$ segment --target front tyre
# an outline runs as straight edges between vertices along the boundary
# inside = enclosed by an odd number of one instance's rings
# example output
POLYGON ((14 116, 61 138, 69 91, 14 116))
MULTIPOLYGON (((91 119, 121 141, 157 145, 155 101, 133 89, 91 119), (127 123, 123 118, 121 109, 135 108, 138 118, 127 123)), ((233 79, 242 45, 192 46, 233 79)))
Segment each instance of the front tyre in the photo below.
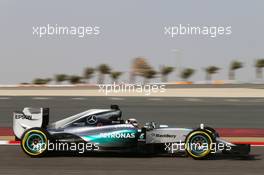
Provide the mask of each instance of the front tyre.
POLYGON ((198 129, 189 133, 186 138, 185 143, 185 149, 188 155, 193 158, 196 159, 204 159, 208 157, 210 157, 209 156, 213 150, 214 142, 215 144, 215 139, 213 135, 209 132, 205 130, 199 129, 198 129))
POLYGON ((219 133, 214 129, 210 127, 206 126, 203 128, 208 131, 215 137, 220 137, 219 133))
POLYGON ((21 142, 21 146, 24 152, 28 155, 32 157, 40 157, 45 155, 47 151, 48 137, 48 133, 44 130, 40 128, 32 128, 28 130, 23 134, 21 142))

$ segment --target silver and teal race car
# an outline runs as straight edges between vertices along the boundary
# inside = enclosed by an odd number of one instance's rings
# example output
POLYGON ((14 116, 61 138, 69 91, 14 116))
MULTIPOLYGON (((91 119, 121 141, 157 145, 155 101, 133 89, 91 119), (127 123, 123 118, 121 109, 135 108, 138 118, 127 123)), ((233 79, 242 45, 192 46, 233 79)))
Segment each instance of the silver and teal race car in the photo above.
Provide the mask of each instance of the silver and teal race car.
POLYGON ((122 112, 117 105, 111 105, 110 109, 91 109, 53 123, 49 125, 49 108, 26 108, 22 111, 14 112, 13 119, 13 128, 16 139, 20 140, 21 146, 25 153, 32 157, 38 157, 57 152, 91 153, 93 154, 106 153, 122 154, 159 155, 187 155, 195 159, 204 159, 218 153, 241 155, 248 155, 250 151, 250 145, 236 145, 221 139, 219 135, 213 128, 207 127, 202 124, 197 128, 192 129, 186 128, 169 127, 168 125, 159 125, 154 122, 149 122, 142 126, 138 124, 137 120, 132 118, 125 120, 122 119, 122 112))

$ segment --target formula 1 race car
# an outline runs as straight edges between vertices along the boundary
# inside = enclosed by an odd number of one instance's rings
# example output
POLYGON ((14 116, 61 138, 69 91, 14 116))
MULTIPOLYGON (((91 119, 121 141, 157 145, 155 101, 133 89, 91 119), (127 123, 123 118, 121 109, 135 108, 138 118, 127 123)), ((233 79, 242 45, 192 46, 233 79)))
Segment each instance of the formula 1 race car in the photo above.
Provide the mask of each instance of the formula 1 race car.
POLYGON ((159 125, 154 122, 150 122, 140 127, 136 119, 129 119, 125 121, 121 118, 122 113, 117 105, 111 105, 111 109, 91 109, 53 123, 49 125, 49 108, 25 108, 20 112, 14 112, 13 119, 13 129, 16 139, 20 140, 21 146, 25 153, 32 157, 38 157, 43 156, 47 153, 68 151, 82 153, 86 152, 99 153, 127 153, 153 155, 173 155, 182 154, 187 155, 195 159, 204 159, 210 157, 215 153, 219 153, 241 155, 247 155, 250 151, 250 145, 236 145, 221 139, 218 133, 213 128, 207 127, 201 124, 199 128, 194 129, 171 127, 164 125, 159 125))

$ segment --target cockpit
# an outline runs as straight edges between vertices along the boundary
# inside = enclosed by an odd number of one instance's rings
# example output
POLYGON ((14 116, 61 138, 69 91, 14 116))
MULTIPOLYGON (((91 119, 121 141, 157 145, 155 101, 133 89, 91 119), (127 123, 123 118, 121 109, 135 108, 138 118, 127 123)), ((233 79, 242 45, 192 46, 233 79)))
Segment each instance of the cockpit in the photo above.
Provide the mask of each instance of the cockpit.
POLYGON ((122 112, 117 105, 111 105, 111 108, 109 109, 91 109, 78 114, 72 116, 61 120, 56 122, 49 126, 55 128, 75 127, 77 126, 81 127, 82 126, 101 126, 108 125, 121 124, 125 123, 123 119, 122 121, 122 112))

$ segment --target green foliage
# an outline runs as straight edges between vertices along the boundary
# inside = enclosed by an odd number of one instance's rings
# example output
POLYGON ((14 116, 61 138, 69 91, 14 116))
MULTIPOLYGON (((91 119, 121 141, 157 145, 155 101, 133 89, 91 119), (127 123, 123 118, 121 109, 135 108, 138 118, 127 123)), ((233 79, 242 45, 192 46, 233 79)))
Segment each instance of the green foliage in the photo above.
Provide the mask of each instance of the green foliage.
POLYGON ((169 66, 163 66, 161 69, 161 74, 164 76, 166 76, 172 72, 173 72, 174 68, 169 66))
POLYGON ((42 85, 47 84, 53 79, 47 78, 45 79, 37 78, 35 79, 34 79, 32 83, 38 85, 42 85))
POLYGON ((160 72, 162 80, 162 82, 167 82, 167 77, 172 71, 173 73, 174 68, 169 66, 162 66, 160 72))
POLYGON ((147 79, 151 79, 154 78, 157 73, 155 70, 151 69, 148 69, 144 71, 143 76, 144 77, 147 79))
POLYGON ((77 84, 81 83, 81 79, 83 78, 77 75, 73 75, 69 77, 69 82, 72 84, 77 84))
POLYGON ((110 74, 111 70, 111 68, 106 64, 102 64, 98 66, 98 71, 102 74, 110 74))
POLYGON ((205 69, 206 73, 209 74, 213 74, 217 73, 220 68, 219 68, 215 66, 210 66, 206 68, 205 69))
POLYGON ((104 75, 106 74, 110 74, 111 72, 111 68, 106 64, 102 64, 100 65, 99 65, 97 69, 99 72, 100 73, 98 79, 98 83, 100 84, 104 83, 104 75))
POLYGON ((194 74, 195 70, 190 68, 188 68, 184 69, 181 73, 181 78, 185 80, 189 78, 194 74))
POLYGON ((115 80, 117 80, 122 74, 122 72, 121 72, 115 71, 117 72, 111 72, 111 74, 110 74, 112 79, 115 80))
POLYGON ((262 70, 264 67, 264 59, 258 59, 256 62, 255 66, 256 68, 256 77, 262 79, 260 78, 264 78, 263 77, 262 73, 263 75, 262 70))
POLYGON ((67 80, 68 78, 69 77, 65 74, 58 74, 56 75, 55 76, 55 81, 59 83, 60 83, 67 80))
POLYGON ((86 79, 88 79, 92 78, 93 75, 95 70, 93 69, 95 68, 88 67, 84 69, 83 77, 86 79))
POLYGON ((217 73, 220 68, 219 68, 215 66, 207 66, 209 67, 205 68, 206 74, 206 78, 207 80, 211 80, 211 75, 217 73))
POLYGON ((256 62, 255 67, 258 68, 263 68, 264 66, 264 59, 258 59, 256 62))
POLYGON ((243 67, 243 63, 238 61, 232 61, 230 65, 230 69, 233 70, 239 69, 243 67))

